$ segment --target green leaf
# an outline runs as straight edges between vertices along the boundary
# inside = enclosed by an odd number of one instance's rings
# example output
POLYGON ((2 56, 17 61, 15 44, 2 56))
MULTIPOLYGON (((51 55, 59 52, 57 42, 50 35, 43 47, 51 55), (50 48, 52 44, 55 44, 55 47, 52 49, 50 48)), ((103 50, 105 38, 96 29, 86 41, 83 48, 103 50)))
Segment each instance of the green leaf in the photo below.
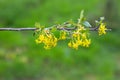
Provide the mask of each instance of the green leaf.
POLYGON ((84 21, 83 24, 85 27, 92 27, 88 21, 84 21))
POLYGON ((53 26, 51 29, 51 32, 53 32, 57 31, 56 27, 53 26))
POLYGON ((100 17, 100 21, 103 21, 105 18, 104 17, 100 17))
POLYGON ((36 28, 40 28, 40 23, 36 22, 35 25, 36 28))
POLYGON ((78 23, 81 23, 84 19, 84 10, 82 10, 80 14, 80 18, 78 19, 78 23))

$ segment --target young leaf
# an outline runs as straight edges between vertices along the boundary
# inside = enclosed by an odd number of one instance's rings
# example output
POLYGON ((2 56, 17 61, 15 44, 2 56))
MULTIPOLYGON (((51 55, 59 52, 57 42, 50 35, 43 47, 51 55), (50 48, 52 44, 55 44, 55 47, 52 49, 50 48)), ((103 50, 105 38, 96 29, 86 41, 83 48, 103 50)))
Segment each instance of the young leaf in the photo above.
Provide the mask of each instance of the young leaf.
POLYGON ((104 17, 100 17, 100 19, 102 22, 105 18, 104 17))
POLYGON ((92 27, 88 21, 84 21, 83 24, 85 27, 92 27))
POLYGON ((80 14, 80 18, 78 20, 79 25, 80 24, 84 18, 84 10, 82 10, 80 14))

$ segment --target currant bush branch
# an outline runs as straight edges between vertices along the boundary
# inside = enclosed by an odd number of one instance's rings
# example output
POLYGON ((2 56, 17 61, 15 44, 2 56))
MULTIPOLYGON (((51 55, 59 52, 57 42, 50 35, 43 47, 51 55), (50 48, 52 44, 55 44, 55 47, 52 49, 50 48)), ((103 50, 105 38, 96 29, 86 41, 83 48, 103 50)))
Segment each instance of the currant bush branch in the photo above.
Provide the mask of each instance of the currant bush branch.
POLYGON ((44 48, 47 49, 51 49, 51 48, 56 46, 58 41, 63 40, 69 39, 68 47, 73 48, 77 50, 79 47, 80 46, 85 47, 89 47, 91 43, 91 39, 89 37, 90 31, 98 31, 99 36, 104 35, 102 34, 106 34, 106 31, 111 31, 111 29, 106 28, 106 23, 104 23, 104 17, 100 17, 100 19, 99 20, 95 20, 95 26, 97 27, 94 27, 88 22, 84 16, 84 11, 82 10, 80 14, 80 16, 77 22, 75 22, 72 20, 70 20, 61 24, 57 24, 50 27, 46 27, 42 26, 38 23, 35 23, 35 27, 19 28, 0 28, 0 31, 34 31, 34 36, 36 36, 36 39, 35 40, 37 44, 41 44, 42 43, 44 44, 44 48), (59 36, 56 36, 55 33, 57 31, 59 32, 59 36))
POLYGON ((91 39, 89 37, 90 32, 88 31, 98 31, 99 36, 104 35, 102 34, 106 34, 106 31, 111 31, 111 29, 107 29, 106 26, 106 24, 102 21, 104 21, 104 17, 99 17, 101 18, 97 21, 96 19, 95 24, 96 27, 92 27, 90 23, 88 22, 84 16, 84 11, 81 11, 80 17, 77 22, 75 22, 71 20, 68 21, 61 24, 54 25, 50 27, 47 28, 42 26, 38 23, 35 24, 36 28, 40 29, 35 31, 35 32, 37 36, 37 39, 35 40, 37 44, 41 44, 42 43, 44 44, 44 48, 47 49, 51 49, 51 48, 56 46, 58 41, 63 40, 69 39, 68 47, 69 46, 71 48, 73 48, 77 50, 79 47, 80 46, 85 47, 89 47, 91 43, 91 39), (59 31, 60 36, 59 34, 59 36, 55 36, 54 32, 56 31, 59 31))
MULTIPOLYGON (((40 29, 38 28, 34 28, 28 27, 30 28, 0 28, 0 31, 35 31, 40 29)), ((60 27, 62 28, 57 28, 57 30, 67 30, 68 31, 77 29, 75 28, 77 27, 73 28, 68 28, 60 27)), ((89 31, 98 31, 98 27, 92 27, 87 29, 91 30, 89 31)), ((107 29, 106 31, 111 31, 111 29, 107 29)), ((47 27, 47 29, 48 29, 48 28, 47 27)))

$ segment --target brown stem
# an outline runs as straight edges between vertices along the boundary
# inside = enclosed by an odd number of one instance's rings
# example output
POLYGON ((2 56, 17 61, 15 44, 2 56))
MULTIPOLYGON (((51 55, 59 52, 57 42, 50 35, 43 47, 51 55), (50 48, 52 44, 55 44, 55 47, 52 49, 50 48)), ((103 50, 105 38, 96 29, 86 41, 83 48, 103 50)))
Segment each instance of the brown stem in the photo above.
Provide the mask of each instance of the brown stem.
MULTIPOLYGON (((34 31, 40 28, 0 28, 0 31, 34 31)), ((56 29, 59 30, 67 30, 68 31, 77 29, 75 28, 77 27, 72 28, 68 28, 60 27, 56 29)), ((99 29, 95 27, 93 28, 93 27, 88 29, 91 31, 97 31, 99 29)), ((111 29, 107 29, 107 31, 111 31, 111 29)))
POLYGON ((38 28, 0 28, 0 31, 33 31, 37 29, 38 28))

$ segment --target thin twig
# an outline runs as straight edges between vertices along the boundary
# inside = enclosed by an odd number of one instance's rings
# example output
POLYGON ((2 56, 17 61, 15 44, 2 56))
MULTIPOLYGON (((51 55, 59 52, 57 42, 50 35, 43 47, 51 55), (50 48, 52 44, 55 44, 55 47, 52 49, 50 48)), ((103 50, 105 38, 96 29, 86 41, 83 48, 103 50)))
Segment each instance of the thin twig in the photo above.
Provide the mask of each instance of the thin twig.
POLYGON ((0 28, 0 31, 33 31, 37 29, 38 28, 0 28))
MULTIPOLYGON (((0 28, 0 31, 34 31, 40 28, 0 28)), ((76 28, 77 27, 71 28, 58 27, 57 30, 66 30, 70 31, 71 30, 75 30, 76 28)), ((93 27, 88 29, 91 31, 97 31, 99 29, 95 27, 93 28, 93 27)), ((107 31, 111 31, 111 29, 107 29, 107 31)))

